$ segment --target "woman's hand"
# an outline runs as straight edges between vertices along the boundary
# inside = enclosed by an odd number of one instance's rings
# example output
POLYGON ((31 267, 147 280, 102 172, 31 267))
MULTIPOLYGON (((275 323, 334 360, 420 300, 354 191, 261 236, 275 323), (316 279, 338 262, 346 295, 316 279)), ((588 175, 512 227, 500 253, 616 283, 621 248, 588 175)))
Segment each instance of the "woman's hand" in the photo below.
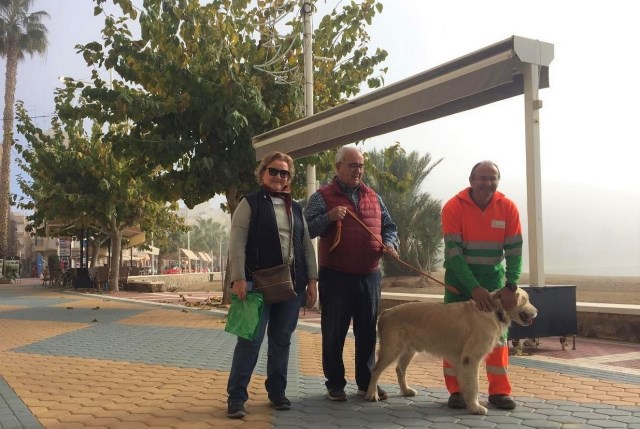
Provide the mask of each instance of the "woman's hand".
POLYGON ((309 279, 306 292, 307 293, 306 306, 309 309, 314 307, 316 303, 318 294, 317 287, 317 279, 309 279))
POLYGON ((243 280, 237 280, 233 282, 232 289, 233 293, 237 295, 240 300, 245 300, 247 295, 247 283, 245 279, 241 279, 243 280))

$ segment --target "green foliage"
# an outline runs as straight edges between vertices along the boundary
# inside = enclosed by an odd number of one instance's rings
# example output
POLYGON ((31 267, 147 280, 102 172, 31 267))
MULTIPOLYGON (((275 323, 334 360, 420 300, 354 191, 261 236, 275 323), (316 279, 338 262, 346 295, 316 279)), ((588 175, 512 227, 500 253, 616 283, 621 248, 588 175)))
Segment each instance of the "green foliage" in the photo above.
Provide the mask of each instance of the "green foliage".
POLYGON ((191 248, 197 251, 202 251, 211 254, 217 255, 220 251, 220 247, 226 239, 227 233, 223 225, 210 219, 199 219, 193 230, 190 240, 191 248))
POLYGON ((60 261, 59 258, 56 254, 49 254, 47 258, 47 265, 50 275, 54 274, 59 268, 60 261))
MULTIPOLYGON (((431 272, 440 261, 441 225, 441 202, 432 198, 430 194, 421 191, 421 186, 431 172, 443 159, 433 162, 429 153, 421 157, 416 151, 408 154, 397 144, 382 151, 374 151, 367 153, 367 166, 365 182, 369 184, 381 195, 393 220, 397 224, 400 242, 399 254, 401 259, 424 271, 431 272)), ((385 275, 415 275, 415 272, 399 264, 391 262, 385 264, 385 275)))
MULTIPOLYGON (((19 178, 18 182, 25 196, 20 202, 20 208, 35 211, 28 216, 31 230, 38 230, 53 220, 62 221, 74 234, 76 230, 91 228, 106 234, 133 225, 145 224, 148 231, 154 227, 164 228, 176 223, 176 215, 171 213, 173 207, 155 199, 149 190, 149 178, 153 173, 137 160, 117 157, 112 148, 112 142, 105 140, 99 126, 94 126, 90 136, 84 131, 82 122, 70 119, 65 121, 56 118, 52 119, 52 128, 47 134, 33 124, 20 101, 17 105, 18 129, 29 143, 25 146, 15 145, 22 158, 17 162, 30 178, 19 178)), ((65 108, 59 97, 56 104, 57 112, 65 108)))
POLYGON ((18 267, 12 265, 8 265, 4 267, 4 277, 5 279, 14 280, 18 278, 19 276, 18 271, 18 267))
MULTIPOLYGON (((105 242, 108 236, 112 244, 112 266, 110 283, 113 290, 117 290, 117 282, 122 233, 126 227, 138 225, 144 231, 162 238, 168 230, 180 228, 182 222, 175 213, 176 204, 168 204, 154 197, 149 185, 154 172, 148 169, 147 164, 136 159, 120 157, 113 150, 113 141, 107 139, 116 135, 103 133, 100 124, 94 124, 89 135, 84 129, 82 121, 69 117, 65 119, 53 118, 51 130, 46 133, 34 125, 21 103, 17 103, 18 129, 26 138, 28 145, 15 145, 22 158, 17 161, 30 179, 19 177, 19 185, 25 196, 20 202, 19 207, 33 212, 27 216, 28 224, 27 229, 39 235, 77 235, 82 230, 94 237, 97 242, 105 242), (54 231, 47 227, 56 224, 54 231)), ((73 97, 67 88, 60 91, 56 99, 56 112, 70 108, 73 97)), ((113 129, 127 124, 112 124, 113 129)), ((79 100, 79 105, 83 106, 84 100, 79 100)))
MULTIPOLYGON (((288 31, 270 25, 281 11, 292 11, 299 2, 293 1, 264 2, 217 0, 203 5, 197 0, 145 0, 139 15, 128 0, 112 0, 122 9, 123 17, 106 16, 102 43, 94 42, 77 47, 89 67, 113 69, 121 78, 110 88, 94 78, 95 84, 91 88, 72 82, 67 83, 69 90, 81 89, 86 104, 60 112, 63 117, 90 118, 97 122, 124 123, 125 117, 128 127, 110 127, 101 138, 112 141, 118 156, 142 161, 150 170, 154 170, 152 191, 170 201, 182 199, 189 208, 218 194, 226 194, 228 210, 232 211, 245 193, 255 188, 255 152, 251 144, 251 137, 301 118, 303 105, 301 21, 297 18, 281 25, 288 31), (130 27, 139 26, 141 39, 133 38, 130 27)), ((314 92, 316 110, 320 111, 336 105, 357 93, 364 82, 374 87, 382 84, 381 71, 375 69, 386 57, 386 51, 367 52, 369 37, 365 29, 382 7, 373 0, 364 0, 358 4, 352 2, 324 17, 315 33, 314 54, 334 58, 334 63, 316 63, 314 92)), ((317 157, 310 157, 300 163, 299 180, 304 180, 304 164, 322 161, 317 157)), ((97 13, 103 13, 103 0, 95 0, 97 13)))
POLYGON ((0 254, 7 256, 8 240, 9 214, 11 205, 10 186, 11 152, 14 141, 14 106, 18 67, 18 62, 28 54, 32 56, 37 53, 45 53, 47 46, 47 29, 41 21, 49 15, 43 11, 29 13, 34 0, 0 0, 0 56, 6 59, 6 77, 4 91, 3 127, 2 150, 0 168, 0 254))

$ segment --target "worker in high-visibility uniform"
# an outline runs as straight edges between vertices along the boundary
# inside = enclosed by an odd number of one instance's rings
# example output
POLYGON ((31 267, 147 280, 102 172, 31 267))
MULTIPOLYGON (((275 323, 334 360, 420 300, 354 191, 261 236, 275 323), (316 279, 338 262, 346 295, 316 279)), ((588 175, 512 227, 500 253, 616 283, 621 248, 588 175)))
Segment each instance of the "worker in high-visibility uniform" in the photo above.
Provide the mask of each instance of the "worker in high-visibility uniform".
MULTIPOLYGON (((490 293, 500 289, 502 305, 509 311, 516 303, 516 290, 522 267, 522 236, 518 210, 515 203, 496 190, 501 174, 496 164, 490 161, 482 161, 473 166, 469 179, 470 187, 464 189, 446 203, 442 212, 442 228, 445 246, 445 284, 453 286, 459 291, 459 295, 445 289, 445 303, 474 300, 482 311, 491 311, 495 309, 490 293)), ((508 358, 507 331, 486 359, 486 370, 489 383, 489 402, 498 408, 508 410, 515 408, 516 404, 511 396, 511 387, 507 374, 508 358)), ((450 395, 448 406, 452 408, 466 408, 466 403, 460 392, 456 369, 451 363, 445 360, 443 364, 445 382, 450 395)))

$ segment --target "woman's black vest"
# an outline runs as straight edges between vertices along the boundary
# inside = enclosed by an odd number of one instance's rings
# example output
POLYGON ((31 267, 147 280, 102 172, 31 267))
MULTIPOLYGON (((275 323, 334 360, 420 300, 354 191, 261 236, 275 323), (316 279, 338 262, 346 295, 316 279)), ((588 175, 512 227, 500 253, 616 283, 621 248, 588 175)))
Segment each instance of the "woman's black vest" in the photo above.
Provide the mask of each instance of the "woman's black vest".
MULTIPOLYGON (((260 190, 249 194, 245 197, 251 208, 251 218, 245 254, 246 255, 245 276, 246 280, 252 280, 251 272, 257 269, 269 268, 283 263, 279 232, 271 198, 266 191, 260 190)), ((294 219, 293 238, 293 248, 294 268, 292 272, 296 291, 304 291, 308 280, 307 268, 303 243, 304 231, 302 208, 298 203, 292 200, 292 211, 294 219)))

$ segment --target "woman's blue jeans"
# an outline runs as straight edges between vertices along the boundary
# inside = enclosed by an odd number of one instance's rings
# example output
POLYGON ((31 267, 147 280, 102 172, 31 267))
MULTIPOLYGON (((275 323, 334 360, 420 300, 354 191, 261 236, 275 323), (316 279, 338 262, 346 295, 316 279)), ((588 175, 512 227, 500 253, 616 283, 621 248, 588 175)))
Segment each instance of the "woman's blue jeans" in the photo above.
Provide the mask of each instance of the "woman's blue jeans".
POLYGON ((380 301, 380 293, 381 274, 379 270, 366 275, 357 275, 341 273, 322 266, 319 271, 319 293, 321 308, 322 354, 323 369, 326 380, 325 384, 328 390, 343 390, 346 384, 343 351, 346 337, 351 321, 353 321, 353 332, 355 339, 355 379, 359 390, 367 390, 371 376, 371 370, 375 363, 376 331, 378 306, 380 301))
POLYGON ((260 348, 266 332, 268 338, 267 377, 265 385, 269 398, 277 398, 285 395, 291 337, 297 325, 299 313, 306 291, 302 290, 295 299, 273 304, 264 304, 258 333, 252 341, 238 337, 233 356, 232 364, 227 387, 228 403, 245 403, 248 398, 247 388, 258 359, 260 348))

